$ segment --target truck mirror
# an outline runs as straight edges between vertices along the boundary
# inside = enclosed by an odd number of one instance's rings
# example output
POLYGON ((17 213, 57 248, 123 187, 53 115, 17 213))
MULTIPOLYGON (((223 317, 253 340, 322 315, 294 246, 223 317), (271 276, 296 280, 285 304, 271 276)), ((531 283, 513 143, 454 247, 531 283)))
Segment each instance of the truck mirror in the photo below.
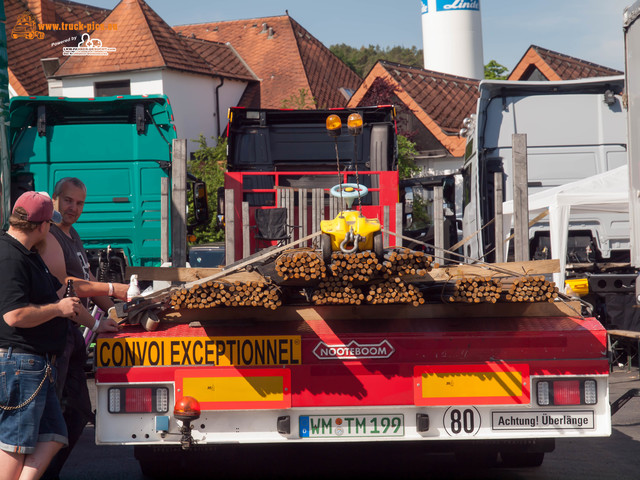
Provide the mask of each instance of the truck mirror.
POLYGON ((448 177, 444 178, 442 183, 443 189, 443 198, 445 205, 449 205, 449 209, 450 207, 455 205, 455 180, 452 175, 448 177))
POLYGON ((209 214, 207 192, 205 183, 200 181, 193 182, 193 190, 194 214, 196 225, 204 225, 209 219, 209 214))

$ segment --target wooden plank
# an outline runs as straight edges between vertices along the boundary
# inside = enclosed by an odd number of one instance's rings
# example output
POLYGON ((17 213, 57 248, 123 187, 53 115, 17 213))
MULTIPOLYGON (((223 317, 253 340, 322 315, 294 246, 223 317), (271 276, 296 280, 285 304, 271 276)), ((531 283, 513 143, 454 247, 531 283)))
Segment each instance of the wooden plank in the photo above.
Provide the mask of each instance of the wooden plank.
POLYGON ((482 276, 501 277, 516 276, 539 275, 556 273, 560 271, 560 262, 556 259, 532 261, 474 265, 464 264, 454 266, 437 268, 433 269, 425 276, 402 276, 403 281, 414 283, 428 281, 436 281, 440 282, 463 277, 474 276, 482 276))
POLYGON ((390 239, 389 234, 390 212, 389 205, 385 205, 383 208, 383 245, 385 248, 389 247, 390 239))
POLYGON ((640 340, 640 332, 636 331, 622 330, 617 329, 613 329, 611 330, 607 330, 607 334, 611 336, 615 336, 635 339, 640 340))
POLYGON ((270 322, 322 320, 327 321, 366 321, 390 319, 448 319, 455 318, 463 321, 470 318, 542 317, 580 317, 580 302, 542 302, 540 303, 507 303, 466 305, 462 304, 427 304, 416 307, 400 304, 387 305, 333 306, 283 306, 273 310, 257 307, 224 307, 196 310, 182 310, 168 313, 163 316, 163 321, 186 323, 197 321, 203 322, 236 321, 240 318, 244 321, 270 322))
POLYGON ((434 196, 433 205, 433 213, 435 261, 440 264, 444 263, 444 223, 443 200, 443 186, 435 186, 433 189, 434 196))
MULTIPOLYGON (((317 188, 312 190, 312 232, 320 232, 320 222, 324 217, 324 190, 317 188)), ((319 242, 315 239, 316 246, 319 247, 319 242)))
POLYGON ((505 245, 503 227, 503 176, 502 172, 494 172, 494 194, 495 242, 495 262, 503 262, 505 259, 505 245))
POLYGON ((515 236, 514 247, 514 257, 516 261, 522 261, 529 260, 529 231, 528 226, 529 220, 528 197, 527 147, 527 138, 526 134, 512 134, 512 141, 513 175, 513 185, 514 197, 513 201, 514 209, 514 232, 515 236))
POLYGON ((186 182, 187 146, 186 139, 173 139, 172 144, 172 184, 171 207, 171 243, 172 247, 171 256, 171 261, 174 267, 183 267, 186 265, 187 252, 186 231, 186 207, 187 203, 186 182))
POLYGON ((168 177, 161 177, 161 202, 160 206, 161 224, 161 263, 164 264, 169 261, 170 252, 169 247, 170 230, 169 213, 169 183, 170 181, 168 177))
MULTIPOLYGON (((301 228, 297 238, 301 238, 309 233, 307 219, 308 221, 307 196, 307 189, 298 189, 298 206, 299 220, 298 224, 301 228)), ((306 247, 308 244, 302 244, 301 247, 306 247)))
MULTIPOLYGON (((129 278, 131 274, 137 274, 139 280, 150 281, 191 282, 199 280, 224 271, 220 268, 196 268, 174 267, 137 267, 127 266, 126 274, 129 278)), ((249 272, 243 271, 236 273, 232 273, 222 278, 228 281, 240 281, 244 282, 257 281, 265 281, 264 277, 255 271, 249 272)))
POLYGON ((242 244, 242 251, 243 259, 247 257, 251 254, 250 247, 250 225, 249 202, 242 202, 241 206, 242 210, 242 229, 243 233, 242 244))
MULTIPOLYGON (((395 225, 395 232, 403 232, 403 207, 402 203, 395 203, 395 216, 396 220, 395 225)), ((403 241, 401 236, 394 236, 395 240, 395 245, 402 248, 403 241)))
POLYGON ((224 208, 225 232, 225 256, 226 254, 225 264, 230 264, 235 262, 235 236, 234 191, 231 189, 225 189, 224 208))
MULTIPOLYGON (((208 281, 218 279, 227 276, 232 273, 242 269, 249 265, 253 264, 277 254, 294 246, 303 243, 320 235, 320 232, 315 232, 289 244, 268 251, 261 255, 241 261, 236 262, 233 267, 228 267, 207 277, 184 284, 182 288, 190 288, 193 286, 199 285, 208 281)), ((160 300, 168 297, 174 288, 168 287, 151 293, 144 298, 150 300, 160 300)))

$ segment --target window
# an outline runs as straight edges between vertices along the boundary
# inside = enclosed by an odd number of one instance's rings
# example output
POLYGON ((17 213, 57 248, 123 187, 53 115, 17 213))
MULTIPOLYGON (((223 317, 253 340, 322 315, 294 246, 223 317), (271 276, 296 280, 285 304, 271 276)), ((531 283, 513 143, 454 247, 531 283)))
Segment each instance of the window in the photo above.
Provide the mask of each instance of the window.
POLYGON ((94 97, 102 97, 116 95, 131 95, 130 80, 122 80, 102 82, 96 82, 94 85, 94 97))

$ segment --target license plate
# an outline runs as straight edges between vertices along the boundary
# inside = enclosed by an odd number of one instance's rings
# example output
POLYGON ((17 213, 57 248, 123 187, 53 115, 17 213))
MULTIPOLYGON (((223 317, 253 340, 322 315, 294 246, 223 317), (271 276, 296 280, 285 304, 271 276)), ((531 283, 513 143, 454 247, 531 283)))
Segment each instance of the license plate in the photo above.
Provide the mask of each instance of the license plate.
POLYGON ((403 415, 345 415, 343 416, 303 416, 299 417, 300 438, 308 438, 349 437, 399 437, 404 436, 404 419, 403 415))

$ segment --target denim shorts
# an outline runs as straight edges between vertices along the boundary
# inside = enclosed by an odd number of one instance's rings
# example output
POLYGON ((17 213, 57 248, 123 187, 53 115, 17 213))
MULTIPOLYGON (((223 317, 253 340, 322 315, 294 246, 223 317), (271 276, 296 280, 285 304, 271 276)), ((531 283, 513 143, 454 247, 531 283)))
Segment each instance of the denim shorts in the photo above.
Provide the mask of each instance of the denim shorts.
MULTIPOLYGON (((14 453, 25 454, 33 453, 38 442, 54 441, 67 445, 67 430, 55 388, 55 383, 46 378, 41 389, 32 401, 18 409, 12 410, 0 409, 0 449, 14 453)), ((11 407, 20 405, 32 396, 46 375, 47 359, 42 356, 22 353, 0 353, 0 407, 11 407)), ((52 365, 52 378, 55 379, 56 368, 52 365)))

